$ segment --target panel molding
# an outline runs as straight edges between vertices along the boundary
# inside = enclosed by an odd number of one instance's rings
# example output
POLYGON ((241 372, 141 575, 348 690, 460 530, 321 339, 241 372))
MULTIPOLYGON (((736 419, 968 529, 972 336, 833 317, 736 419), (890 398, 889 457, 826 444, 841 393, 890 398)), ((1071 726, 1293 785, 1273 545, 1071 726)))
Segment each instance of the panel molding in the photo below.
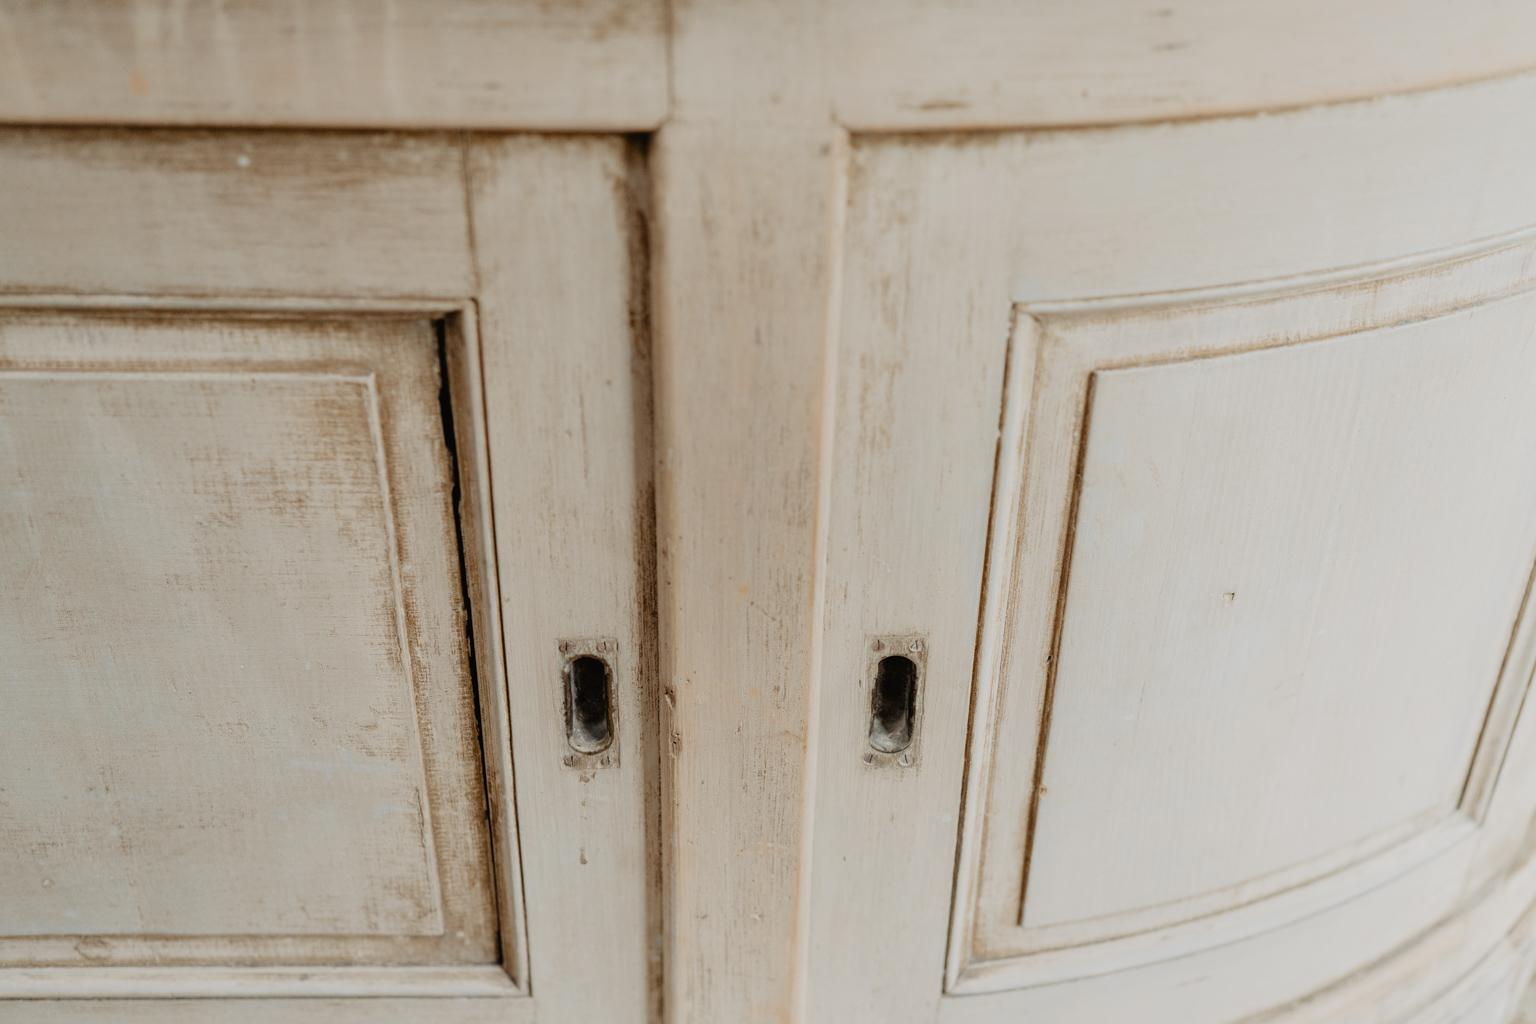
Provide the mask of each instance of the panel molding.
MULTIPOLYGON (((0 298, 0 311, 22 316, 122 323, 148 316, 165 323, 208 320, 249 326, 411 320, 439 324, 439 355, 452 395, 458 456, 451 468, 458 481, 459 507, 453 510, 462 539, 454 558, 462 563, 475 644, 486 652, 499 651, 499 590, 490 546, 489 478, 484 441, 485 422, 476 306, 472 303, 345 296, 332 300, 307 296, 243 298, 101 295, 7 295, 0 298)), ((529 996, 526 928, 522 911, 522 880, 515 813, 492 814, 490 859, 502 962, 482 965, 428 964, 417 966, 334 965, 233 967, 212 963, 175 966, 14 966, 0 969, 0 1008, 12 1000, 126 999, 134 1000, 258 997, 479 998, 526 1000, 529 996)), ((377 374, 365 367, 239 354, 212 361, 190 357, 175 360, 186 368, 149 369, 70 364, 40 353, 20 367, 0 370, 2 377, 200 380, 327 380, 363 388, 389 535, 394 614, 399 644, 407 643, 405 602, 377 374)), ((480 701, 477 779, 490 806, 512 806, 505 672, 502 658, 481 656, 472 683, 480 701)), ((421 699, 414 682, 414 659, 405 656, 412 730, 421 748, 421 699)), ((178 946, 190 949, 220 940, 212 935, 179 938, 178 946)), ((279 947, 292 948, 293 937, 268 936, 279 947)), ((425 786, 425 749, 417 765, 425 786)), ((429 809, 424 826, 436 835, 429 809)), ((429 844, 436 863, 438 843, 429 844)))
MULTIPOLYGON (((971 740, 952 917, 946 991, 960 994, 1030 987, 1152 963, 1253 936, 1349 901, 1378 887, 1396 885, 1438 863, 1468 864, 1530 680, 1536 613, 1523 599, 1461 794, 1454 807, 1418 818, 1398 829, 1269 878, 1148 911, 1027 929, 1021 927, 1022 901, 1056 670, 1054 655, 1035 716, 1041 730, 1033 745, 1028 818, 1011 908, 986 878, 1002 878, 1007 846, 987 824, 998 723, 1005 712, 1004 662, 1009 608, 1017 600, 1024 481, 1043 373, 1062 374, 1083 381, 1072 461, 1081 460, 1089 420, 1093 374, 1112 369, 1155 366, 1296 345, 1386 329, 1525 296, 1535 284, 1536 235, 1521 230, 1473 252, 1461 247, 1446 260, 1416 258, 1338 272, 1321 281, 1282 281, 1178 294, 1055 303, 1015 303, 984 591, 971 740), (1224 339, 1134 353, 1135 344, 1116 327, 1151 317, 1164 335, 1224 339), (1256 328, 1277 320, 1288 325, 1281 334, 1256 328), (1105 937, 1108 922, 1120 926, 1105 937)), ((1056 602, 1050 626, 1051 650, 1059 645, 1072 539, 1070 525, 1063 532, 1052 587, 1056 602)), ((1064 522, 1072 523, 1082 477, 1079 470, 1069 487, 1064 522)))

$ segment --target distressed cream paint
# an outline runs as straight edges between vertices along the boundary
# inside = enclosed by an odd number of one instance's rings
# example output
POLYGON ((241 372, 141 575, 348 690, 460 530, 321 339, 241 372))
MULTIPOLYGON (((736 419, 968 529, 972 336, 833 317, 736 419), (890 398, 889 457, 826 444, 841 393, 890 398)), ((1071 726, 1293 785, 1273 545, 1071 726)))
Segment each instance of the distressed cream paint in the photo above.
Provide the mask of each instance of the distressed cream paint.
POLYGON ((8 0, 0 20, 0 1021, 870 1022, 879 1023, 1507 1022, 1536 960, 1536 728, 1525 699, 1536 658, 1536 421, 1536 9, 1522 2, 728 0, 172 3, 8 0), (573 658, 601 657, 612 743, 591 753, 569 743, 573 658), (915 658, 913 692, 875 691, 890 656, 915 658), (870 726, 876 705, 914 729, 909 746, 870 726))

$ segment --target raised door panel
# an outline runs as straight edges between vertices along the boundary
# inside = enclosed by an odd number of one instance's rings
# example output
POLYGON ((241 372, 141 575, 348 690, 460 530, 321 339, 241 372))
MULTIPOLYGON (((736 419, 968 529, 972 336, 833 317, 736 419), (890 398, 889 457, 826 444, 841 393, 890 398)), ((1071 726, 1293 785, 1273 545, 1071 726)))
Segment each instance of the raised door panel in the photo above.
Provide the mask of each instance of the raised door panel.
POLYGON ((450 493, 453 480, 438 407, 438 339, 430 321, 398 319, 314 324, 30 316, 0 322, 0 472, 8 482, 0 509, 0 656, 8 675, 0 764, 4 957, 11 964, 495 963, 497 948, 490 851, 450 493))
POLYGON ((1536 553, 1535 420, 1517 382, 1536 378, 1536 301, 1522 295, 1394 325, 1280 344, 1348 291, 1271 302, 1249 313, 1251 340, 1195 311, 1024 318, 1016 342, 1038 348, 1019 492, 998 499, 1019 512, 1018 549, 999 566, 1012 582, 1007 608, 986 624, 1000 667, 990 755, 977 949, 982 958, 1049 950, 1050 969, 1073 975, 1068 949, 1081 946, 1082 972, 1129 965, 1267 930, 1325 905, 1315 886, 1343 895, 1382 883, 1466 839, 1481 814, 1468 779, 1498 769, 1507 735, 1496 724, 1479 750, 1536 553))

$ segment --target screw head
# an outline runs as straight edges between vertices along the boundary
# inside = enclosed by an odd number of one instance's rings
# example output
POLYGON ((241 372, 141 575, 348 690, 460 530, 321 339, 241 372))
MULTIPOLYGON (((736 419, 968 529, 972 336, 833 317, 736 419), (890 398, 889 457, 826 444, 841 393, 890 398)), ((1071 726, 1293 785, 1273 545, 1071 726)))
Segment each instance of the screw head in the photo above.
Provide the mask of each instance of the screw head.
POLYGON ((567 754, 562 759, 563 764, 568 767, 575 767, 578 763, 578 758, 573 754, 567 754))
POLYGON ((910 642, 909 647, 910 652, 914 653, 918 653, 922 652, 924 645, 922 639, 915 639, 910 642))
POLYGON ((883 650, 885 645, 883 641, 876 639, 871 644, 871 650, 877 652, 883 650))
POLYGON ((567 641, 559 641, 558 648, 561 653, 569 653, 571 649, 571 644, 567 641))
POLYGON ((865 764, 870 765, 874 764, 875 754, 867 752, 862 755, 862 759, 865 764))
POLYGON ((913 763, 913 759, 911 753, 905 752, 898 757, 898 763, 903 767, 910 767, 913 763))

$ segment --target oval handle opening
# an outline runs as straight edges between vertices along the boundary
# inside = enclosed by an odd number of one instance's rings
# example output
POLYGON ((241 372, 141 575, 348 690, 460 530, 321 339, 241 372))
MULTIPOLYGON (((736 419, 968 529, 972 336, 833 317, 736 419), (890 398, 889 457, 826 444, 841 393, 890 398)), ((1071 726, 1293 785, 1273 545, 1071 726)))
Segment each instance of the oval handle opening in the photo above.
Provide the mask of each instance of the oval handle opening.
POLYGON ((602 658, 589 655, 581 655, 568 660, 566 667, 566 702, 568 741, 572 749, 584 754, 596 754, 608 748, 613 738, 610 699, 611 670, 602 658))
POLYGON ((909 747, 913 738, 918 670, 912 659, 902 655, 890 655, 879 661, 872 690, 869 741, 871 748, 884 753, 897 753, 909 747))

